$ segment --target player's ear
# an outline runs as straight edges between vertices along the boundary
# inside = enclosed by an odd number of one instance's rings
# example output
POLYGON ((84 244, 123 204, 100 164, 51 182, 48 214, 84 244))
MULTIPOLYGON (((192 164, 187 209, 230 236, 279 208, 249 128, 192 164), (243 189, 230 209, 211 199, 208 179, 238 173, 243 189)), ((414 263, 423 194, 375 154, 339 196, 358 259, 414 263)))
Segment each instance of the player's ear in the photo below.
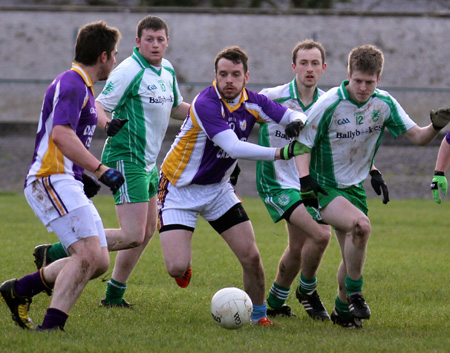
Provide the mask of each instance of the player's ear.
POLYGON ((105 51, 103 51, 100 55, 98 60, 100 63, 104 63, 107 62, 108 58, 107 52, 105 51))

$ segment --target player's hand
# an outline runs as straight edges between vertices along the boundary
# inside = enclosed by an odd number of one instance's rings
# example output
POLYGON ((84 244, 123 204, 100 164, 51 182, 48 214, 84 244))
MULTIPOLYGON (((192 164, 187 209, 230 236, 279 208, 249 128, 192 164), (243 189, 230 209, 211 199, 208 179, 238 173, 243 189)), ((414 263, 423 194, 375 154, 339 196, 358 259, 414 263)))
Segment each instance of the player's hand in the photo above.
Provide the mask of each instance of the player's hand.
POLYGON ((448 190, 448 183, 446 178, 444 174, 444 172, 439 171, 435 171, 434 174, 431 185, 431 189, 433 197, 436 203, 440 204, 441 200, 439 190, 440 188, 442 191, 443 195, 446 195, 448 190))
POLYGON ((440 107, 437 111, 431 110, 430 113, 430 118, 433 126, 435 130, 440 130, 446 126, 450 121, 450 108, 444 107, 440 107))
POLYGON ((304 126, 304 122, 299 119, 297 120, 295 120, 286 125, 285 129, 285 133, 288 138, 293 138, 297 137, 304 126))
POLYGON ((296 140, 293 140, 287 145, 282 148, 280 148, 280 159, 285 160, 291 159, 293 157, 297 155, 299 155, 305 152, 303 148, 303 145, 296 140))
POLYGON ((304 205, 306 206, 313 207, 317 209, 319 208, 318 197, 319 192, 325 195, 329 195, 309 174, 307 176, 300 178, 300 187, 301 185, 300 195, 304 205))
POLYGON ((99 181, 108 186, 111 190, 113 194, 115 194, 124 182, 124 178, 120 172, 112 168, 107 167, 102 164, 100 164, 98 168, 95 172, 95 174, 98 178, 99 181))
POLYGON ((129 120, 127 119, 113 119, 105 125, 105 130, 108 136, 115 136, 120 130, 129 120))
POLYGON ((83 173, 82 176, 82 181, 84 189, 84 191, 87 197, 90 198, 94 197, 98 192, 100 190, 101 186, 97 181, 96 179, 91 176, 87 174, 83 173))
POLYGON ((233 171, 231 175, 230 176, 230 181, 233 186, 235 186, 237 184, 238 178, 239 175, 241 170, 238 164, 236 164, 236 166, 233 171))
POLYGON ((381 195, 382 192, 383 196, 383 204, 387 204, 390 200, 389 199, 389 194, 387 185, 382 177, 381 173, 377 170, 375 169, 370 171, 371 179, 371 184, 373 188, 377 195, 381 195))

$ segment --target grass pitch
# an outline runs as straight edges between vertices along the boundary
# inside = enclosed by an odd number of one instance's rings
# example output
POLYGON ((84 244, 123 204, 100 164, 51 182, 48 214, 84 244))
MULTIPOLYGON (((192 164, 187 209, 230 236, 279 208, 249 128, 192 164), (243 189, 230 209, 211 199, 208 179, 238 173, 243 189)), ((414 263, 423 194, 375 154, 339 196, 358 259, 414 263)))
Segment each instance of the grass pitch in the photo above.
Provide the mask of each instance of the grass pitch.
MULTIPOLYGON (((0 352, 263 352, 448 352, 450 345, 450 246, 448 235, 450 221, 448 201, 439 206, 430 200, 391 201, 387 206, 377 199, 369 200, 370 216, 373 230, 364 273, 364 293, 373 313, 371 319, 365 321, 363 330, 346 330, 326 322, 313 322, 306 314, 292 291, 287 302, 298 317, 273 320, 280 324, 273 328, 247 326, 235 331, 228 331, 219 327, 212 319, 210 313, 210 301, 213 294, 222 287, 234 286, 242 288, 242 276, 239 264, 224 242, 205 221, 199 220, 193 239, 193 276, 190 286, 182 290, 165 272, 158 235, 151 241, 128 283, 126 299, 135 305, 132 310, 101 308, 99 303, 104 294, 106 283, 100 279, 91 281, 70 313, 65 332, 43 333, 25 331, 14 325, 6 305, 0 301, 0 352)), ((47 232, 35 216, 22 195, 0 194, 0 218, 2 222, 0 236, 0 282, 15 277, 19 278, 35 270, 32 253, 35 245, 56 241, 55 235, 47 232)), ((283 223, 273 224, 260 200, 247 198, 244 205, 252 221, 266 272, 266 293, 275 275, 278 261, 287 243, 286 231, 283 223)), ((318 290, 325 305, 331 313, 336 293, 336 270, 341 258, 337 242, 333 236, 318 274, 318 290)), ((103 218, 105 227, 117 227, 112 197, 98 196, 93 199, 103 218)), ((43 293, 33 298, 30 314, 35 323, 41 323, 50 299, 43 293)), ((109 279, 112 267, 104 279, 109 279)), ((113 265, 115 253, 111 253, 113 265)))

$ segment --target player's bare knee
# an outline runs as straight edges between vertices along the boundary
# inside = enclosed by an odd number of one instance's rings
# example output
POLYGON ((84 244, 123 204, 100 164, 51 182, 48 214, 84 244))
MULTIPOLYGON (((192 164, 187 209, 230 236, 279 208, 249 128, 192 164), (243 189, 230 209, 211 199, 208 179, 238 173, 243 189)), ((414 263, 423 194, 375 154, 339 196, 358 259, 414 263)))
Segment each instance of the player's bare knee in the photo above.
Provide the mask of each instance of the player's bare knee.
POLYGON ((166 264, 166 268, 169 275, 174 278, 182 277, 185 273, 187 269, 187 268, 184 264, 183 266, 180 264, 166 264))
POLYGON ((315 244, 324 250, 328 247, 331 237, 331 230, 329 229, 326 229, 322 230, 315 235, 314 240, 315 244))
POLYGON ((247 269, 252 271, 258 271, 261 266, 261 259, 260 255, 258 251, 253 251, 248 253, 241 259, 241 263, 244 269, 247 269))
POLYGON ((370 221, 367 217, 364 216, 357 219, 354 225, 353 230, 353 234, 355 237, 360 238, 366 240, 369 238, 371 230, 371 226, 370 221))
POLYGON ((105 273, 109 268, 110 264, 110 260, 109 255, 107 256, 101 256, 99 260, 97 265, 97 269, 95 273, 96 278, 97 277, 105 273))

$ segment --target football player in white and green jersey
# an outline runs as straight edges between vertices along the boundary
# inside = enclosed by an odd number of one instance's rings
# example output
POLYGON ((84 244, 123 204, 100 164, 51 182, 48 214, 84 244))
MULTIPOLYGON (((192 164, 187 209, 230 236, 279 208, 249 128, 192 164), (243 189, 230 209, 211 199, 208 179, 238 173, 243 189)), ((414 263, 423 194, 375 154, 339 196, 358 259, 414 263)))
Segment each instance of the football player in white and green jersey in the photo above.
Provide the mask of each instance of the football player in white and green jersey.
MULTIPOLYGON (((331 236, 330 226, 319 224, 311 217, 302 203, 299 193, 300 189, 298 172, 293 160, 279 160, 275 161, 257 161, 257 190, 274 222, 285 219, 288 232, 288 245, 279 262, 277 274, 267 297, 268 315, 273 316, 293 316, 290 306, 285 304, 292 284, 301 269, 299 283, 296 292, 296 296, 312 319, 329 320, 329 315, 322 303, 316 289, 317 283, 316 273, 331 236)), ((318 81, 326 68, 325 57, 325 50, 321 44, 309 39, 297 44, 292 52, 292 68, 296 77, 290 82, 280 86, 263 89, 260 93, 275 101, 292 109, 308 114, 313 105, 324 92, 317 87, 318 81)), ((271 147, 283 147, 290 141, 285 132, 285 127, 274 122, 260 124, 259 137, 259 145, 271 147)))
POLYGON ((170 62, 163 58, 169 42, 168 27, 164 20, 155 16, 147 16, 138 23, 137 30, 136 45, 131 56, 123 61, 111 74, 103 91, 96 100, 100 116, 105 110, 113 113, 113 119, 128 119, 128 123, 114 136, 108 137, 103 150, 102 161, 105 165, 114 166, 123 173, 126 182, 115 196, 116 209, 120 228, 106 230, 109 250, 127 250, 118 252, 112 276, 107 285, 106 296, 100 303, 105 306, 129 306, 123 297, 127 287, 126 283, 140 256, 156 230, 158 174, 155 163, 171 117, 182 120, 186 117, 190 105, 183 102, 174 70, 170 62))
POLYGON ((343 81, 341 85, 326 92, 316 103, 310 112, 306 123, 298 138, 306 153, 296 157, 296 163, 300 178, 302 200, 309 210, 312 216, 334 227, 343 258, 337 272, 338 285, 338 294, 331 317, 334 323, 344 326, 362 327, 361 319, 370 319, 371 312, 362 294, 363 284, 362 274, 366 256, 366 249, 371 231, 365 192, 363 182, 368 175, 385 129, 395 137, 403 134, 416 145, 425 145, 434 139, 442 128, 446 126, 450 117, 449 109, 440 109, 431 115, 432 123, 425 127, 419 127, 388 92, 376 89, 381 77, 384 59, 382 51, 371 45, 364 45, 351 50, 348 59, 348 80, 343 81))

